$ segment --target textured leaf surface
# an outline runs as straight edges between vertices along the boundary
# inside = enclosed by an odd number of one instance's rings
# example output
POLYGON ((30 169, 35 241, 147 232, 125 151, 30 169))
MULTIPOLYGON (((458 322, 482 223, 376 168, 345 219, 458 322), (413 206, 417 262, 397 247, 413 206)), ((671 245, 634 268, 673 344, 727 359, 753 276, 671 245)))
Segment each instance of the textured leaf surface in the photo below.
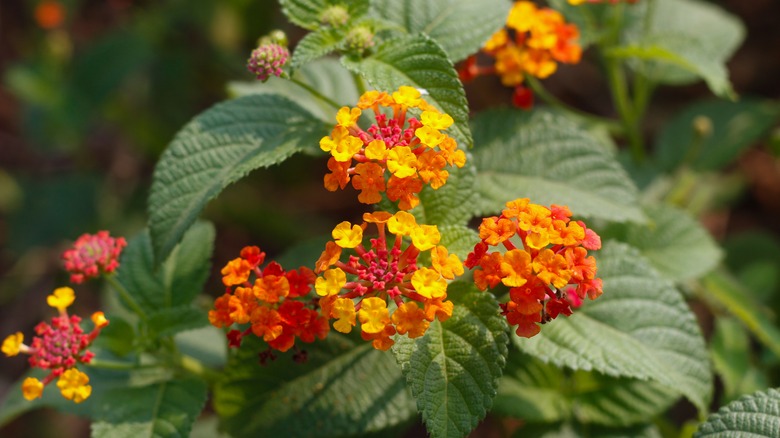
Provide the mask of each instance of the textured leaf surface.
POLYGON ((440 244, 446 247, 449 253, 455 254, 459 257, 461 261, 464 261, 470 252, 473 251, 475 245, 480 241, 478 233, 475 230, 464 225, 445 225, 438 227, 441 234, 441 239, 440 244))
POLYGON ((700 223, 683 211, 671 206, 658 204, 646 207, 645 212, 649 220, 647 224, 621 224, 611 228, 621 240, 640 250, 642 254, 660 274, 674 281, 680 281, 696 278, 713 269, 722 257, 722 252, 709 233, 700 223))
POLYGON ((654 438, 662 438, 662 435, 658 427, 652 424, 641 425, 624 428, 616 428, 574 424, 570 423, 564 423, 562 424, 531 424, 517 430, 512 438, 523 438, 527 437, 540 438, 654 438))
POLYGON ((215 234, 214 226, 206 222, 198 222, 188 230, 179 244, 159 268, 155 268, 152 243, 148 232, 143 231, 131 240, 122 255, 118 279, 146 313, 151 314, 165 309, 190 305, 192 301, 202 290, 210 270, 210 262, 215 234))
POLYGON ((709 437, 776 437, 780 436, 780 392, 776 389, 770 389, 745 396, 723 407, 716 413, 710 416, 693 436, 698 438, 709 437))
POLYGON ((455 63, 474 53, 505 23, 511 3, 501 0, 485 0, 478 2, 466 0, 431 0, 423 2, 411 0, 376 0, 372 2, 372 13, 384 20, 400 25, 411 34, 424 33, 435 39, 455 63))
POLYGON ((142 438, 147 437, 152 438, 185 437, 189 435, 192 424, 198 416, 206 401, 207 389, 205 382, 195 379, 186 379, 164 382, 144 387, 114 389, 104 399, 101 408, 101 420, 92 424, 92 438, 142 438))
POLYGON ((712 389, 712 371, 703 338, 694 316, 679 293, 668 280, 663 279, 634 248, 611 241, 596 256, 599 268, 598 272, 604 283, 604 295, 593 301, 589 301, 569 318, 560 318, 544 326, 540 334, 530 339, 513 337, 515 344, 524 352, 552 364, 577 370, 593 370, 607 375, 655 381, 686 396, 702 412, 706 412, 712 389))
POLYGON ((633 16, 632 24, 626 27, 625 44, 630 49, 628 55, 651 60, 654 62, 637 63, 636 67, 644 74, 653 80, 672 84, 689 83, 700 77, 706 80, 713 92, 723 96, 733 93, 724 64, 741 43, 745 34, 744 26, 737 18, 711 3, 698 0, 657 0, 652 4, 652 15, 648 21, 644 19, 649 4, 638 4, 628 10, 633 16))
POLYGON ((233 436, 356 437, 402 427, 414 417, 414 405, 405 385, 399 368, 389 353, 374 350, 370 344, 362 342, 356 347, 342 336, 332 332, 327 341, 303 346, 308 352, 309 361, 304 364, 293 363, 290 354, 282 354, 274 362, 264 366, 258 365, 257 354, 268 347, 253 337, 245 340, 237 354, 231 357, 225 371, 225 377, 215 389, 215 407, 222 420, 222 428, 233 436))
POLYGON ((283 11, 290 21, 306 29, 315 30, 322 26, 321 21, 321 15, 330 5, 339 5, 346 8, 352 20, 366 13, 369 7, 369 0, 279 0, 283 11))
POLYGON ((507 201, 526 196, 534 202, 545 205, 554 204, 568 205, 577 217, 596 217, 618 222, 625 221, 643 221, 643 215, 637 203, 637 190, 614 156, 594 136, 563 116, 540 110, 530 113, 511 110, 500 110, 483 112, 473 123, 475 146, 473 153, 477 172, 477 191, 480 197, 479 209, 482 214, 492 214, 501 211, 507 201))
POLYGON ((472 138, 468 123, 468 104, 463 87, 451 62, 444 51, 435 41, 424 35, 418 35, 387 41, 379 46, 373 55, 358 61, 344 58, 343 63, 351 70, 364 76, 374 88, 384 91, 393 91, 403 85, 425 90, 427 94, 423 96, 427 101, 452 117, 455 123, 446 131, 456 139, 461 148, 472 147, 472 138))
POLYGON ((429 185, 425 186, 419 195, 421 201, 420 206, 414 211, 420 223, 443 225, 465 225, 475 214, 477 199, 477 193, 474 187, 477 173, 471 156, 467 152, 467 164, 462 168, 448 167, 449 176, 446 184, 437 190, 433 190, 429 185))
POLYGON ((330 28, 325 28, 307 34, 299 41, 294 50, 290 64, 293 69, 297 69, 305 64, 323 56, 335 50, 340 47, 344 36, 337 30, 330 28))
POLYGON ((567 421, 574 421, 581 424, 597 424, 616 427, 642 423, 668 409, 679 396, 676 392, 651 381, 611 377, 595 373, 578 372, 571 375, 558 368, 517 351, 511 351, 508 364, 499 386, 499 392, 492 412, 520 419, 530 423, 545 423, 567 421))
POLYGON ((670 172, 685 161, 697 170, 717 170, 730 163, 745 149, 761 138, 780 118, 780 105, 774 102, 757 99, 743 98, 736 102, 714 100, 696 103, 687 108, 667 123, 661 133, 655 146, 656 159, 661 168, 670 172), (710 123, 711 132, 702 137, 697 136, 694 126, 695 121, 703 118, 710 123))
POLYGON ((196 219, 208 201, 215 197, 228 185, 255 169, 272 165, 284 160, 307 144, 315 144, 330 130, 308 112, 288 99, 274 95, 250 95, 218 104, 197 117, 182 129, 163 154, 157 164, 148 203, 150 229, 156 263, 164 260, 188 228, 196 219))
POLYGON ((466 436, 490 410, 507 356, 506 320, 499 315, 497 303, 491 294, 478 291, 472 284, 464 282, 452 282, 448 288, 448 296, 455 304, 452 317, 443 323, 433 322, 423 337, 412 340, 405 336, 397 337, 393 352, 402 368, 427 428, 432 437, 457 437, 466 436))
POLYGON ((189 306, 177 306, 159 310, 150 314, 148 321, 149 329, 157 336, 169 336, 184 331, 202 327, 209 325, 209 321, 205 310, 200 309, 189 306))

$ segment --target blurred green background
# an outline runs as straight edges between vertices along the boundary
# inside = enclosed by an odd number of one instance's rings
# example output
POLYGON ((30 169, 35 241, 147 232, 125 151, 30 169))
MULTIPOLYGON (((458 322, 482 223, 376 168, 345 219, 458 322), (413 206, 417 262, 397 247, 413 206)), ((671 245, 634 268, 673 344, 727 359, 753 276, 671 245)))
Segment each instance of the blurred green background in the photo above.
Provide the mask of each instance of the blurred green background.
MULTIPOLYGON (((82 233, 106 229, 114 235, 130 236, 145 226, 145 204, 154 164, 177 130, 195 115, 227 96, 227 82, 253 80, 243 66, 258 37, 277 27, 287 31, 293 46, 303 31, 287 24, 276 2, 269 0, 45 0, 0 0, 0 336, 19 330, 29 334, 36 323, 51 316, 44 297, 67 280, 59 259, 62 250, 82 233)), ((218 226, 215 266, 233 257, 244 244, 259 244, 271 254, 278 253, 290 242, 299 242, 326 231, 333 221, 316 219, 314 214, 336 217, 349 211, 354 201, 349 193, 321 200, 322 161, 301 157, 290 160, 281 168, 256 173, 228 190, 204 214, 218 226)), ((758 298, 777 306, 780 284, 780 178, 779 143, 768 136, 731 165, 726 176, 738 178, 739 190, 719 209, 701 218, 729 251, 728 263, 748 285, 764 293, 758 298)), ((741 18, 748 28, 748 38, 729 64, 733 86, 741 94, 780 99, 780 2, 773 0, 715 2, 741 18)), ((601 74, 586 61, 580 66, 565 66, 544 84, 562 99, 585 110, 604 115, 614 115, 601 74)), ((47 410, 26 414, 0 430, 0 437, 89 436, 88 422, 47 410)), ((651 139, 666 120, 689 103, 710 96, 703 83, 690 86, 660 89, 648 116, 646 134, 651 139)), ((475 109, 508 101, 511 90, 500 87, 496 79, 466 86, 475 109)), ((93 283, 80 286, 75 312, 83 315, 100 304, 100 287, 93 283)), ((0 360, 0 397, 27 366, 24 360, 0 360)))

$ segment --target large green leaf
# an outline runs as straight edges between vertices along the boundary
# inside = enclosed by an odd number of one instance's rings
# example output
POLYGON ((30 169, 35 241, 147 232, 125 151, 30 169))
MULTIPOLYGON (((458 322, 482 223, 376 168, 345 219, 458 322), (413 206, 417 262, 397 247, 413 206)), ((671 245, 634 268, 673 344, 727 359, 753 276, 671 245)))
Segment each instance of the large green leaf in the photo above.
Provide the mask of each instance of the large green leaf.
POLYGON ((435 191, 427 184, 419 194, 421 204, 415 211, 415 215, 421 223, 442 225, 465 225, 475 214, 477 199, 477 194, 474 188, 477 174, 471 154, 467 153, 467 164, 462 168, 452 167, 448 168, 449 175, 447 183, 435 191))
POLYGON ((132 239, 122 254, 118 280, 147 314, 151 314, 175 307, 190 306, 192 301, 202 290, 210 270, 215 232, 213 225, 207 222, 198 222, 185 233, 182 241, 178 244, 159 268, 155 268, 152 245, 149 233, 145 230, 132 239))
POLYGON ((657 382, 685 396, 702 412, 706 412, 712 390, 712 373, 705 343, 695 318, 678 291, 655 271, 636 249, 616 242, 608 242, 597 256, 599 275, 603 280, 604 294, 595 301, 589 301, 570 317, 557 319, 544 327, 539 335, 529 339, 513 337, 515 343, 521 350, 546 362, 576 370, 592 370, 615 377, 627 377, 657 382))
POLYGON ((322 13, 330 6, 337 5, 345 8, 349 15, 350 20, 364 15, 369 9, 369 0, 279 0, 283 11, 290 21, 306 29, 315 30, 322 26, 322 13))
POLYGON ((207 396, 207 387, 204 381, 196 379, 183 379, 163 382, 144 387, 115 389, 105 396, 101 408, 100 420, 92 424, 92 438, 140 438, 147 437, 151 438, 184 437, 189 436, 190 428, 205 404, 207 396))
POLYGON ((579 372, 572 374, 517 351, 511 351, 505 374, 500 383, 498 395, 492 412, 520 419, 529 423, 542 423, 566 421, 575 421, 581 424, 598 424, 610 426, 625 426, 642 423, 668 409, 679 396, 672 390, 651 381, 611 377, 595 373, 579 372))
POLYGON ((647 258, 656 270, 664 276, 674 281, 681 281, 696 278, 713 269, 722 257, 722 252, 706 229, 684 211, 668 205, 658 204, 645 207, 645 213, 649 219, 648 224, 621 224, 611 227, 606 234, 615 237, 640 250, 643 256, 647 258))
POLYGON ((302 346, 308 353, 308 362, 304 364, 292 363, 291 354, 282 354, 273 362, 264 366, 258 364, 257 353, 268 346, 253 337, 245 340, 239 351, 230 358, 222 380, 215 389, 215 407, 222 420, 221 428, 236 437, 257 436, 324 437, 357 437, 403 427, 414 417, 414 405, 404 383, 400 370, 389 353, 374 350, 368 342, 356 346, 338 333, 331 333, 326 341, 302 346))
POLYGON ((302 38, 295 47, 290 64, 292 69, 296 69, 341 47, 344 36, 342 32, 331 28, 324 28, 309 33, 302 38))
POLYGON ((733 93, 727 75, 725 63, 744 39, 745 29, 739 19, 711 3, 699 0, 657 0, 653 2, 642 2, 627 9, 633 18, 625 30, 624 47, 612 55, 636 57, 645 61, 632 64, 652 80, 666 83, 679 84, 692 82, 698 78, 705 79, 713 92, 724 97, 733 93))
POLYGON ((422 89, 427 93, 424 97, 427 101, 452 117, 455 122, 448 132, 458 141, 460 148, 471 147, 472 139, 468 123, 469 111, 464 89, 452 64, 444 51, 436 42, 426 35, 418 35, 390 40, 378 46, 375 53, 368 57, 360 60, 343 58, 342 62, 351 70, 365 77, 372 86, 382 91, 393 91, 404 85, 422 89))
POLYGON ((660 438, 663 436, 657 426, 653 424, 648 424, 635 426, 624 428, 615 428, 567 423, 561 424, 532 424, 526 425, 518 429, 512 436, 514 438, 523 438, 527 437, 542 438, 660 438))
POLYGON ((775 437, 780 436, 780 392, 776 389, 770 389, 745 396, 723 407, 716 413, 712 415, 700 427, 694 436, 698 438, 707 437, 775 437))
POLYGON ((474 120, 473 127, 476 146, 473 153, 477 171, 477 191, 480 196, 478 210, 484 214, 496 213, 503 209, 506 202, 521 197, 529 197, 534 203, 568 205, 576 216, 597 217, 617 222, 628 221, 642 221, 644 216, 637 203, 637 190, 614 156, 594 136, 566 117, 543 110, 536 110, 530 113, 512 110, 495 110, 482 113, 474 120))
POLYGON ((164 308, 149 314, 148 325, 152 336, 168 336, 188 330, 204 327, 209 325, 209 321, 205 310, 189 306, 174 306, 176 307, 164 308))
POLYGON ((664 126, 655 145, 655 156, 658 164, 663 170, 670 172, 685 162, 698 170, 717 170, 729 164, 744 150, 758 140, 780 119, 780 105, 775 102, 759 99, 743 98, 736 102, 714 100, 695 103, 682 111, 664 126), (697 133, 694 124, 708 121, 709 133, 697 133))
POLYGON ((407 337, 398 337, 392 351, 402 368, 431 437, 465 437, 490 410, 507 356, 506 320, 499 315, 497 302, 491 294, 479 291, 472 283, 454 282, 448 286, 448 296, 455 304, 452 317, 443 323, 433 322, 423 337, 412 340, 407 337))
POLYGON ((411 0, 373 0, 372 5, 373 14, 383 20, 398 24, 410 34, 424 33, 435 39, 455 63, 474 53, 498 30, 505 24, 511 6, 510 2, 502 0, 485 0, 478 2, 467 0, 431 0, 423 2, 411 0))
POLYGON ((750 337, 748 331, 736 318, 728 316, 719 316, 714 321, 713 335, 710 341, 710 349, 713 361, 713 366, 719 377, 723 387, 722 403, 732 401, 743 395, 758 391, 768 386, 767 378, 756 366, 752 364, 753 354, 750 337))
MULTIPOLYGON (((315 61, 308 63, 293 73, 293 78, 302 83, 309 86, 341 106, 355 106, 359 97, 352 75, 334 58, 322 58, 315 61)), ((300 86, 289 80, 275 77, 271 77, 267 82, 254 81, 250 82, 231 82, 228 86, 228 90, 231 95, 242 96, 253 94, 279 94, 297 103, 307 110, 329 124, 335 125, 337 109, 321 100, 312 98, 311 94, 300 86)), ((318 142, 312 147, 316 150, 320 151, 318 142)))
POLYGON ((158 161, 148 202, 149 224, 156 264, 164 260, 198 216, 208 201, 215 197, 228 185, 255 169, 272 165, 284 160, 307 144, 315 144, 330 130, 310 113, 295 103, 280 96, 266 94, 247 96, 221 103, 201 114, 182 129, 158 161))

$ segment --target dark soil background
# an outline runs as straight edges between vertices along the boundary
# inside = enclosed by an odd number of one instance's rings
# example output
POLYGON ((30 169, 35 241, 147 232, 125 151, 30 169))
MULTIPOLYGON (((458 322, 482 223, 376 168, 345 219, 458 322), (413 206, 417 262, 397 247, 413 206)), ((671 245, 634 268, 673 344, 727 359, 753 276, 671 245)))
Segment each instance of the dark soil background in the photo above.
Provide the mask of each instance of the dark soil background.
MULTIPOLYGON (((139 1, 127 0, 64 0, 64 23, 47 30, 34 20, 37 0, 1 0, 0 5, 0 259, 0 333, 2 337, 19 330, 29 335, 37 322, 52 317, 44 297, 68 281, 58 258, 63 249, 82 233, 108 229, 115 235, 132 235, 144 226, 146 197, 156 159, 178 129, 198 113, 226 97, 225 84, 232 80, 251 80, 243 65, 258 36, 281 25, 294 43, 303 32, 288 26, 274 2, 242 0, 139 1)), ((204 214, 217 225, 215 267, 234 257, 244 244, 260 244, 270 254, 278 253, 290 242, 324 233, 332 221, 315 220, 312 213, 335 217, 353 213, 352 195, 322 199, 321 178, 301 177, 322 174, 322 163, 311 159, 293 159, 283 171, 271 170, 255 174, 228 189, 204 214), (288 223, 304 224, 292 229, 288 223)), ((728 171, 742 176, 745 185, 726 209, 707 216, 704 221, 719 240, 746 230, 761 230, 780 237, 780 163, 769 139, 752 146, 728 171)), ((780 99, 780 2, 773 0, 724 0, 714 2, 744 20, 748 37, 729 63, 732 83, 739 94, 780 99)), ((544 82, 551 92, 567 103, 598 115, 615 116, 606 86, 595 66, 586 63, 566 67, 544 82)), ((0 437, 82 437, 90 435, 87 421, 45 409, 23 415, 0 430, 0 437)), ((688 86, 659 88, 645 122, 647 140, 652 140, 659 127, 682 107, 711 94, 702 83, 688 86)), ((485 77, 466 87, 474 108, 509 103, 511 92, 485 77)), ((0 357, 0 400, 10 384, 28 368, 25 359, 0 357)), ((99 307, 101 292, 98 283, 78 287, 75 312, 84 315, 99 307)), ((474 432, 474 436, 496 436, 499 429, 491 420, 474 432)), ((218 294, 221 288, 213 275, 210 284, 218 294)))

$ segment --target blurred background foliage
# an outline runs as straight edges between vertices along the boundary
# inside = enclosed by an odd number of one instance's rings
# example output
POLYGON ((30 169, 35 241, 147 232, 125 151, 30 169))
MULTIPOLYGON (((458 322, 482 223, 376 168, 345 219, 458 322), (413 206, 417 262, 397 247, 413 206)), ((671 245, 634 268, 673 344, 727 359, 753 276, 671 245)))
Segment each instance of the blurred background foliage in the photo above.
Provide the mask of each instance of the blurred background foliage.
MULTIPOLYGON (((154 162, 179 129, 199 112, 228 97, 227 82, 252 80, 243 66, 258 37, 277 27, 287 31, 292 47, 304 32, 287 23, 274 0, 1 0, 0 5, 0 317, 0 333, 29 332, 37 322, 50 316, 43 297, 67 280, 58 260, 62 249, 82 233, 108 229, 112 234, 131 236, 145 225, 146 203, 154 162)), ((701 212, 701 219, 726 249, 726 264, 756 302, 777 314, 780 310, 780 134, 772 118, 739 157, 714 176, 720 196, 701 212)), ((292 244, 325 233, 333 222, 322 217, 343 218, 354 212, 353 195, 341 192, 323 199, 321 192, 322 159, 298 156, 281 166, 254 174, 231 187, 207 208, 205 216, 217 224, 216 267, 246 244, 259 244, 272 255, 292 244)), ((780 99, 780 29, 776 26, 780 3, 773 0, 724 0, 714 2, 740 17, 748 28, 747 38, 729 64, 732 82, 739 95, 780 99)), ((770 384, 754 364, 777 366, 775 356, 751 354, 749 337, 725 318, 712 328, 704 317, 705 331, 711 338, 726 400, 770 384), (716 355, 742 354, 745 361, 718 364, 716 355)), ((615 115, 601 72, 586 58, 582 64, 563 67, 544 83, 548 90, 567 103, 598 115, 615 115)), ((710 97, 705 84, 659 89, 645 120, 645 134, 651 144, 660 144, 661 127, 696 100, 710 97)), ((47 410, 27 413, 0 431, 1 436, 87 436, 89 429, 84 421, 47 410)), ((466 86, 473 111, 509 103, 511 92, 496 80, 481 80, 466 86)), ((0 377, 0 397, 25 368, 24 361, 2 361, 0 377)), ((79 294, 76 313, 99 306, 100 291, 79 294)), ((686 193, 680 202, 690 203, 695 193, 686 193)), ((220 283, 212 278, 215 294, 221 291, 220 283)))

